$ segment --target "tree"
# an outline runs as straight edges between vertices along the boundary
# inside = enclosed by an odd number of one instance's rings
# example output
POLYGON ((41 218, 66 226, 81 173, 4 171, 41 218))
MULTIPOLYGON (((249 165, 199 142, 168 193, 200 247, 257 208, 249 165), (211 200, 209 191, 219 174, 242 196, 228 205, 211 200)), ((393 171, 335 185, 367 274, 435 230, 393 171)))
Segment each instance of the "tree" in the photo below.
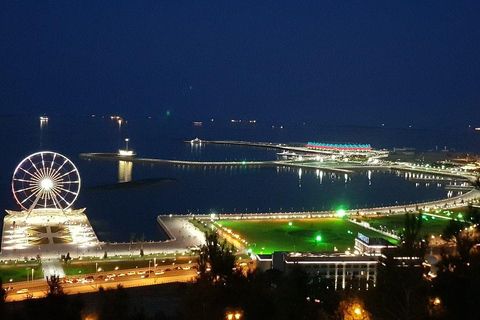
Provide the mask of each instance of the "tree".
POLYGON ((428 244, 427 240, 422 240, 419 235, 422 228, 422 214, 406 213, 404 229, 401 236, 402 242, 398 249, 389 249, 382 251, 384 258, 382 262, 378 267, 378 274, 376 287, 369 292, 369 301, 365 300, 371 310, 374 314, 384 318, 395 319, 423 319, 428 315, 427 307, 428 301, 427 296, 428 290, 428 286, 423 276, 424 270, 421 264, 428 244), (398 260, 394 257, 407 257, 407 259, 398 260))
POLYGON ((135 242, 136 233, 135 235, 135 233, 131 233, 130 236, 130 237, 129 251, 131 251, 132 246, 135 242))
POLYGON ((335 318, 339 320, 371 320, 371 314, 366 310, 363 302, 359 298, 353 297, 341 301, 338 308, 335 312, 335 318))
POLYGON ((402 244, 401 246, 407 255, 411 257, 415 255, 420 247, 422 246, 418 243, 422 241, 419 237, 420 231, 422 228, 422 211, 418 214, 410 213, 407 212, 405 216, 405 223, 403 232, 401 236, 402 244))
POLYGON ((441 251, 441 260, 437 265, 439 269, 437 278, 433 280, 435 294, 441 298, 442 304, 451 315, 454 318, 464 319, 477 317, 478 307, 480 304, 480 298, 477 293, 480 286, 480 253, 476 246, 480 241, 480 233, 478 225, 478 211, 473 207, 468 207, 464 217, 466 223, 476 223, 465 228, 465 223, 459 221, 451 220, 443 232, 442 237, 446 242, 441 251))
POLYGON ((205 244, 201 247, 198 261, 200 277, 206 277, 213 280, 215 282, 226 282, 233 274, 233 270, 235 266, 235 257, 233 253, 233 247, 229 245, 226 241, 219 242, 219 236, 217 232, 205 232, 205 244), (211 271, 211 276, 206 274, 207 265, 210 265, 211 271))
POLYGON ((67 254, 64 258, 64 260, 63 258, 65 264, 66 264, 68 267, 72 259, 69 252, 67 252, 67 254))
POLYGON ((458 267, 469 263, 471 251, 476 250, 476 246, 480 241, 480 233, 477 227, 471 226, 466 229, 461 221, 450 220, 448 226, 443 230, 442 237, 448 244, 453 245, 454 251, 449 254, 445 249, 442 253, 442 260, 445 259, 445 262, 454 263, 458 267))
POLYGON ((100 298, 100 310, 98 320, 121 320, 129 318, 129 309, 131 304, 130 297, 122 285, 118 285, 116 289, 105 289, 101 286, 99 290, 100 298))
POLYGON ((7 295, 7 291, 3 288, 3 282, 1 276, 0 279, 0 319, 3 314, 4 316, 4 310, 5 300, 7 295))
POLYGON ((65 294, 62 287, 60 283, 60 277, 57 275, 53 275, 49 277, 48 276, 46 277, 48 288, 47 296, 60 296, 65 294))
POLYGON ((138 241, 140 244, 140 256, 143 257, 144 255, 144 250, 145 236, 143 233, 139 240, 138 241))

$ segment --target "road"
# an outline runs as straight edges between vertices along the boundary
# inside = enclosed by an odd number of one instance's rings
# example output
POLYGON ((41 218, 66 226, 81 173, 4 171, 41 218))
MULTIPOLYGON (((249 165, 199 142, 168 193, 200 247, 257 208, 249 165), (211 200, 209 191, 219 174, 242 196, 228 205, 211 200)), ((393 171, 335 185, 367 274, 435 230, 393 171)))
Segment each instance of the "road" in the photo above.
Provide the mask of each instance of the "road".
MULTIPOLYGON (((100 286, 104 288, 116 288, 119 284, 126 288, 151 285, 174 282, 185 282, 192 281, 197 274, 197 270, 191 268, 194 264, 179 264, 180 270, 175 270, 167 271, 163 274, 159 275, 152 273, 146 278, 141 277, 148 273, 149 268, 142 268, 125 270, 120 270, 113 272, 103 272, 92 275, 94 279, 92 283, 83 283, 81 282, 73 283, 62 282, 62 289, 68 294, 73 294, 95 292, 99 290, 100 286), (115 274, 115 277, 107 278, 110 274, 115 274), (128 275, 128 272, 135 272, 135 275, 128 275), (191 267, 187 270, 182 269, 191 267), (137 274, 140 272, 146 274, 137 274), (118 275, 125 274, 122 276, 118 275)), ((44 298, 48 290, 47 281, 41 280, 31 282, 18 282, 4 285, 4 287, 12 286, 14 289, 8 292, 6 300, 7 302, 23 300, 29 297, 36 298, 44 298), (16 293, 24 288, 29 291, 22 293, 16 293)), ((62 280, 84 279, 87 276, 68 276, 62 280)), ((158 272, 162 267, 157 267, 158 272)), ((166 266, 162 270, 167 270, 166 266)), ((153 272, 155 268, 150 268, 153 272)), ((167 266, 171 269, 173 267, 167 266)))

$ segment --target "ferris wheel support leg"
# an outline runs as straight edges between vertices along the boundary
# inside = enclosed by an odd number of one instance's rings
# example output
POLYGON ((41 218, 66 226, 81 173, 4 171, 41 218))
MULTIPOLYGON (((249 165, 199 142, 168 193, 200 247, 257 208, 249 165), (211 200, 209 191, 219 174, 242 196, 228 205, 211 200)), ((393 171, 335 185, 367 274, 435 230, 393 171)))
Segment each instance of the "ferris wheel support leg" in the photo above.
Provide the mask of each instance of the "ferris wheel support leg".
POLYGON ((39 200, 42 196, 42 192, 39 192, 36 198, 30 207, 27 211, 27 216, 25 217, 25 221, 26 221, 37 204, 39 200))
POLYGON ((65 210, 61 205, 57 198, 56 197, 52 197, 53 201, 57 204, 55 205, 58 205, 58 208, 60 208, 66 219, 67 218, 68 220, 68 217, 65 210))

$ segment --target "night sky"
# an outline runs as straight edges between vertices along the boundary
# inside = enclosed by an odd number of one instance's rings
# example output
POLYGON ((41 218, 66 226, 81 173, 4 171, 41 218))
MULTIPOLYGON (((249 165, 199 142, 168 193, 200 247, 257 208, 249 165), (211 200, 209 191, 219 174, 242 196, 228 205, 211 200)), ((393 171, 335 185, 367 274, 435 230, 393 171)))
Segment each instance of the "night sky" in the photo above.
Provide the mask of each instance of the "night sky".
POLYGON ((226 119, 233 118, 363 125, 416 126, 480 126, 480 1, 187 1, 12 1, 0 3, 0 114, 61 115, 119 114, 126 117, 164 117, 168 109, 173 117, 189 120, 226 119))

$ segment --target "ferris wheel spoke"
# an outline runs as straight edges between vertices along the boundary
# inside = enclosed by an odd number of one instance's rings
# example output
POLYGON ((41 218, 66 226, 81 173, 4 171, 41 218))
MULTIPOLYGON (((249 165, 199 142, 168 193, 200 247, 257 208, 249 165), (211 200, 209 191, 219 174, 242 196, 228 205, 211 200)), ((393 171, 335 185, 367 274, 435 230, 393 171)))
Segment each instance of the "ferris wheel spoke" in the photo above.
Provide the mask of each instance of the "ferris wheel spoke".
POLYGON ((31 159, 30 156, 28 159, 34 168, 38 171, 38 169, 35 164, 31 159))
POLYGON ((32 180, 28 180, 17 178, 12 179, 15 181, 24 182, 32 184, 32 180))
POLYGON ((33 193, 22 201, 19 203, 21 204, 25 203, 27 201, 32 197, 38 194, 38 191, 37 193, 33 193))
POLYGON ((33 175, 33 176, 37 178, 37 180, 40 180, 44 178, 44 176, 41 171, 38 170, 34 172, 33 175))
POLYGON ((68 161, 69 161, 66 157, 63 163, 62 163, 56 171, 59 172, 60 172, 60 171, 63 167, 68 161))
POLYGON ((75 196, 79 194, 77 193, 67 189, 61 188, 63 187, 59 187, 57 188, 65 192, 75 195, 75 196))
POLYGON ((76 171, 75 167, 73 170, 72 168, 72 170, 65 173, 58 178, 62 178, 70 174, 71 174, 71 173, 76 171))
POLYGON ((24 192, 25 191, 35 189, 37 188, 38 190, 38 186, 34 185, 35 186, 32 186, 25 188, 13 191, 16 193, 24 192))
POLYGON ((52 178, 57 180, 60 179, 61 172, 60 172, 57 170, 53 170, 51 174, 52 178))
POLYGON ((33 177, 36 177, 34 175, 27 170, 23 169, 25 168, 20 167, 19 169, 23 171, 33 177))
POLYGON ((61 185, 66 184, 70 184, 77 183, 77 184, 81 182, 79 181, 63 181, 62 180, 61 185))
POLYGON ((50 169, 53 169, 54 163, 55 165, 55 161, 57 154, 55 153, 54 152, 51 164, 50 169))
POLYGON ((45 167, 45 165, 43 153, 39 154, 41 155, 42 165, 42 169, 46 168, 45 167))
MULTIPOLYGON (((67 207, 71 205, 72 204, 68 202, 60 193, 55 190, 52 191, 67 204, 67 207)), ((54 199, 58 202, 59 202, 56 198, 54 199)))
POLYGON ((50 168, 47 168, 48 175, 53 179, 55 179, 55 177, 57 174, 57 173, 54 169, 50 168))

